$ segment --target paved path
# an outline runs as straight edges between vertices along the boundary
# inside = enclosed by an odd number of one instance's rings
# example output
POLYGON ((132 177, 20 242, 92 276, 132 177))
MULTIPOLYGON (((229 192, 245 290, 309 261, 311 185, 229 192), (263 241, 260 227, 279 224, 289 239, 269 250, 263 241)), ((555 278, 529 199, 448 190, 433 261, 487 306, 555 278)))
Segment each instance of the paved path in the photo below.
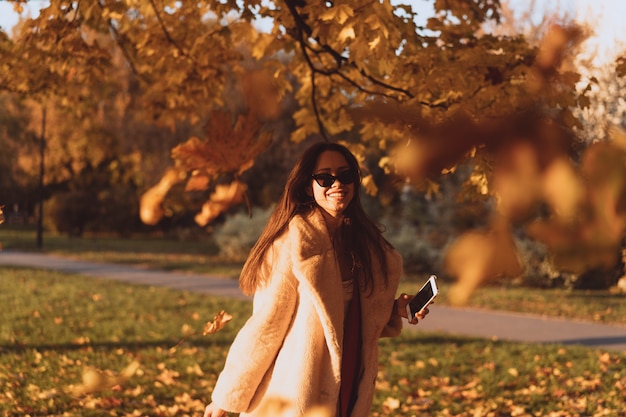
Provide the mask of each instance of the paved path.
MULTIPOLYGON (((489 311, 467 308, 455 308, 434 304, 428 317, 412 329, 475 337, 524 342, 543 343, 574 344, 626 352, 626 326, 607 325, 596 323, 549 318, 541 316, 489 311)), ((181 290, 195 291, 214 295, 246 299, 239 289, 237 281, 223 278, 217 278, 204 275, 158 271, 124 265, 79 261, 44 254, 6 251, 0 251, 0 265, 23 266, 55 270, 93 277, 113 279, 129 283, 160 286, 181 290)), ((0 268, 0 280, 2 275, 0 268)))

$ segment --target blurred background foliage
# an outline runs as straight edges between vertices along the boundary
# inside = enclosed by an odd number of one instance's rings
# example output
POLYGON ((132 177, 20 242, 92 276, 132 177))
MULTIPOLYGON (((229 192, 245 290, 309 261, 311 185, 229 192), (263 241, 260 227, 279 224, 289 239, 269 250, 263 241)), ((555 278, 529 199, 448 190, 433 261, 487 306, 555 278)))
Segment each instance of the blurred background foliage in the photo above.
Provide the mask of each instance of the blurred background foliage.
MULTIPOLYGON (((76 236, 91 234, 190 236, 217 241, 225 257, 243 258, 266 222, 268 212, 279 196, 294 160, 307 145, 318 140, 340 141, 351 148, 362 163, 367 210, 386 227, 386 235, 404 256, 407 271, 457 280, 451 299, 463 305, 478 286, 497 280, 540 287, 612 288, 624 274, 623 260, 626 213, 626 106, 624 98, 626 52, 618 50, 615 59, 597 69, 577 55, 591 30, 564 19, 535 22, 514 19, 505 0, 433 1, 432 17, 422 21, 410 4, 364 1, 311 2, 292 0, 270 3, 253 0, 180 2, 158 0, 128 2, 51 0, 36 18, 23 18, 10 34, 0 31, 0 200, 8 223, 34 223, 42 203, 45 229, 76 236)), ((19 12, 24 2, 13 2, 19 12)))

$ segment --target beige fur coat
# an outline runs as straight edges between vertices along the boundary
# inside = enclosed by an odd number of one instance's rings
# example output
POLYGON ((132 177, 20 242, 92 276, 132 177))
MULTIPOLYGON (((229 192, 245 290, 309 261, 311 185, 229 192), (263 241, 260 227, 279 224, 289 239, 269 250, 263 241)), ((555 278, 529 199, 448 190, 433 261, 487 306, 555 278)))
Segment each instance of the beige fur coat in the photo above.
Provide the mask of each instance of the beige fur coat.
MULTIPOLYGON (((260 272, 266 285, 254 294, 253 314, 239 332, 231 347, 223 370, 218 379, 211 400, 222 409, 256 417, 265 404, 278 398, 294 405, 294 416, 302 416, 310 407, 322 405, 335 412, 339 393, 344 314, 343 292, 339 267, 323 217, 317 209, 308 215, 295 217, 290 223, 287 231, 274 243, 260 272)), ((372 400, 378 368, 378 339, 383 336, 397 336, 402 328, 401 318, 393 310, 395 295, 402 270, 402 259, 395 250, 389 250, 388 257, 389 283, 386 288, 380 269, 375 275, 375 287, 372 295, 361 295, 362 327, 362 350, 363 368, 353 417, 364 417, 368 415, 372 400)))

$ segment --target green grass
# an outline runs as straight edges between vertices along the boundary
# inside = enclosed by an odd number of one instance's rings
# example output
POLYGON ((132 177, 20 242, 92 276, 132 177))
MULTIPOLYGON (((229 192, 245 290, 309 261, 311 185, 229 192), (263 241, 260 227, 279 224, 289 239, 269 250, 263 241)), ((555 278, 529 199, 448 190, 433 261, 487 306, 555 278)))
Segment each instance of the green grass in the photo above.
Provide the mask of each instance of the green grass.
POLYGON ((92 416, 115 415, 130 415, 136 409, 141 411, 141 416, 191 415, 201 409, 236 331, 250 313, 250 303, 146 286, 136 286, 46 271, 4 267, 0 272, 0 352, 0 416, 47 415, 92 416), (124 388, 112 386, 92 394, 74 396, 71 391, 83 383, 83 373, 92 368, 112 377, 134 362, 138 361, 141 367, 124 388), (205 323, 223 309, 235 317, 222 331, 210 336, 192 335, 202 332, 205 323), (175 350, 171 350, 183 337, 188 337, 175 350), (177 406, 181 411, 169 412, 177 406))
MULTIPOLYGON (((493 286, 481 287, 473 294, 467 307, 538 315, 611 324, 626 325, 626 295, 603 290, 593 290, 543 289, 501 286, 493 286)), ((445 282, 439 282, 441 292, 435 302, 441 305, 450 305, 447 296, 453 284, 445 282)), ((401 284, 400 290, 410 294, 416 291, 421 284, 414 282, 405 282, 401 284)))
POLYGON ((225 276, 234 278, 238 277, 241 266, 241 261, 224 259, 219 256, 219 249, 209 239, 188 241, 168 239, 161 237, 144 237, 120 238, 101 236, 90 236, 81 238, 64 236, 51 233, 44 233, 42 250, 37 249, 36 232, 30 227, 0 227, 0 242, 4 248, 8 250, 39 251, 81 260, 127 264, 171 271, 187 271, 191 272, 225 276))
MULTIPOLYGON (((232 339, 251 311, 251 303, 147 286, 138 286, 54 272, 20 268, 1 268, 0 273, 0 373, 0 416, 201 416, 232 339), (212 335, 201 336, 205 323, 223 309, 234 317, 222 330, 212 335), (138 369, 131 377, 116 384, 106 384, 106 378, 118 377, 124 368, 138 362, 138 369), (91 387, 93 392, 76 393, 80 386, 91 387)), ((616 410, 623 410, 626 376, 623 372, 626 355, 589 348, 499 342, 418 332, 405 332, 400 338, 381 340, 381 364, 372 416, 572 416, 615 415, 616 410)))

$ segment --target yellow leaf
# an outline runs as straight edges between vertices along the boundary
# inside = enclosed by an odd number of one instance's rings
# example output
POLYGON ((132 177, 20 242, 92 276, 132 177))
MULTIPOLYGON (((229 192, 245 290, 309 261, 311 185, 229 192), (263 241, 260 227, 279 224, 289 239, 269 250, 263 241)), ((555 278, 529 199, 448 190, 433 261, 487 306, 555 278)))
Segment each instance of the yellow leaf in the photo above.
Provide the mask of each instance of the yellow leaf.
POLYGON ((336 15, 337 12, 337 8, 332 7, 327 9, 324 13, 319 14, 319 19, 323 21, 330 21, 334 19, 336 15))
POLYGON ((381 27, 381 23, 379 19, 375 14, 371 14, 366 18, 364 22, 369 26, 371 30, 375 31, 379 29, 381 27))
POLYGON ((167 369, 163 369, 161 373, 161 374, 156 377, 156 380, 162 383, 167 386, 170 386, 176 384, 176 380, 180 375, 180 373, 176 371, 167 369))
POLYGON ((572 165, 563 158, 558 158, 548 166, 543 175, 543 191, 546 199, 554 209, 556 214, 566 219, 573 219, 581 203, 584 196, 583 186, 580 180, 577 176, 572 165))
POLYGON ((345 24, 345 23, 350 17, 354 16, 354 12, 353 10, 349 5, 345 4, 341 4, 335 7, 337 7, 336 21, 341 25, 345 24))
POLYGON ((378 191, 378 187, 374 181, 373 176, 370 174, 362 179, 362 185, 368 195, 373 195, 371 196, 377 195, 378 191))
POLYGON ((200 174, 196 175, 192 175, 190 179, 187 182, 185 189, 185 191, 201 191, 206 190, 209 186, 210 182, 210 178, 205 175, 200 174))
POLYGON ((70 386, 68 390, 70 393, 76 396, 102 391, 110 388, 116 385, 120 385, 124 383, 138 371, 139 367, 139 362, 133 361, 117 376, 109 371, 103 371, 92 368, 88 368, 84 370, 82 378, 82 384, 75 386, 70 386))
POLYGON ((171 188, 173 186, 184 178, 184 173, 177 169, 172 168, 168 170, 157 184, 142 195, 140 202, 140 218, 145 224, 154 225, 158 223, 163 216, 164 212, 161 205, 167 193, 171 188))
POLYGON ((347 26, 341 30, 338 37, 339 41, 343 42, 349 39, 353 39, 356 37, 354 29, 352 26, 347 26))
POLYGON ((323 21, 329 21, 334 20, 341 25, 345 23, 348 18, 354 16, 354 11, 349 5, 345 4, 341 4, 334 7, 328 8, 325 12, 320 14, 319 18, 323 21))
POLYGON ((252 49, 252 56, 259 60, 264 57, 266 49, 270 45, 274 38, 266 34, 261 34, 255 43, 252 49))
POLYGON ((485 232, 474 231, 463 234, 453 243, 446 253, 445 267, 449 274, 457 277, 457 283, 450 289, 449 298, 453 305, 465 305, 474 291, 478 288, 481 283, 503 276, 513 277, 521 273, 522 269, 515 244, 509 230, 496 226, 493 230, 485 232))
POLYGON ((244 183, 237 181, 233 181, 232 183, 224 185, 222 184, 218 185, 215 190, 211 195, 208 201, 203 204, 201 212, 196 215, 195 220, 198 225, 202 226, 206 225, 223 213, 232 206, 239 204, 243 201, 244 195, 247 188, 244 183))
POLYGON ((368 43, 370 49, 375 49, 377 45, 378 45, 380 41, 380 37, 376 37, 376 38, 368 43))
POLYGON ((396 398, 389 397, 384 401, 383 406, 384 407, 390 410, 395 410, 399 408, 400 406, 400 401, 396 398))
POLYGON ((215 316, 213 320, 206 323, 204 328, 203 335, 213 334, 217 332, 222 329, 225 325, 227 323, 232 319, 231 315, 222 310, 215 316))

